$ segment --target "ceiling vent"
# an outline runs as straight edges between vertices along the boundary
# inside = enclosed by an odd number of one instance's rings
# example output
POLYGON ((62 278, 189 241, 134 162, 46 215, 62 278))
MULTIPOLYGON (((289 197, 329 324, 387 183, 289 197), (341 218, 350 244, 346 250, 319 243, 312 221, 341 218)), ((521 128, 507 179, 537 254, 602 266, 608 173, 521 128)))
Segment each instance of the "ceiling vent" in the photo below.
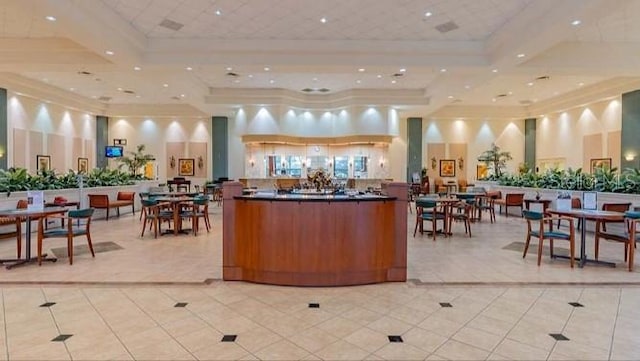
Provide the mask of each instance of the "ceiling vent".
POLYGON ((305 88, 300 91, 304 92, 309 93, 314 91, 314 89, 309 88, 305 88))
POLYGON ((180 29, 185 25, 169 19, 167 19, 165 18, 159 25, 165 28, 176 31, 180 30, 180 29))
POLYGON ((175 100, 179 100, 178 101, 182 99, 178 96, 172 96, 171 99, 175 100))
POLYGON ((404 76, 404 73, 394 73, 393 75, 392 73, 392 77, 398 78, 404 76))
POLYGON ((228 72, 224 75, 231 77, 239 77, 240 75, 238 73, 232 72, 228 72))
POLYGON ((131 94, 135 94, 135 91, 129 90, 123 90, 124 93, 131 94))
POLYGON ((520 100, 519 103, 524 106, 527 106, 532 104, 534 103, 530 100, 520 100))
POLYGON ((330 89, 325 88, 321 88, 316 90, 319 92, 324 93, 331 91, 330 90, 330 89))
POLYGON ((325 93, 330 92, 330 89, 326 88, 305 88, 300 90, 303 92, 308 93, 320 92, 318 93, 325 93))
POLYGON ((86 71, 78 71, 77 73, 80 75, 86 75, 84 76, 94 75, 90 72, 86 71))
POLYGON ((459 28, 459 27, 455 22, 451 21, 435 26, 435 29, 439 31, 441 33, 446 33, 454 30, 459 28))
POLYGON ((112 97, 106 96, 101 96, 97 99, 100 101, 105 102, 111 101, 112 97))
POLYGON ((497 98, 501 98, 506 97, 509 95, 507 94, 502 93, 504 94, 499 94, 494 97, 497 98))
POLYGON ((540 76, 535 79, 537 80, 549 80, 550 78, 550 76, 544 75, 545 76, 540 76))

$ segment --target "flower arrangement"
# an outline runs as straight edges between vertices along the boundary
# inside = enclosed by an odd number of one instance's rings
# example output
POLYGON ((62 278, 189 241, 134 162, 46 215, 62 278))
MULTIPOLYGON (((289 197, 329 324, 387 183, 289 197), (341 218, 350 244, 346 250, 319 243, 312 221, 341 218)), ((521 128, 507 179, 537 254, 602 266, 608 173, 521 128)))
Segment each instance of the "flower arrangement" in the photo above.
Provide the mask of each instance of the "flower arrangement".
POLYGON ((319 191, 332 185, 331 177, 322 169, 318 169, 307 175, 308 182, 310 183, 319 191))

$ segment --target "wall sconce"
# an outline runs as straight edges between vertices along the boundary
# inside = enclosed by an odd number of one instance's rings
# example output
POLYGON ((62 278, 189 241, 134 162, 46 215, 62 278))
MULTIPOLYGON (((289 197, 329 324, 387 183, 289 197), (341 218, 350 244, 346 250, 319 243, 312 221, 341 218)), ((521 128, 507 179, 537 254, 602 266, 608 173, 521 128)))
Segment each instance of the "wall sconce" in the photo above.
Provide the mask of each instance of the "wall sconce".
POLYGON ((462 170, 463 170, 464 166, 464 159, 461 157, 459 157, 458 160, 459 169, 462 170))
POLYGON ((432 170, 435 170, 437 165, 437 161, 435 157, 432 157, 431 160, 431 166, 432 170))
MULTIPOLYGON (((635 158, 636 157, 635 154, 632 154, 630 153, 625 155, 625 160, 628 161, 633 161, 635 158)), ((2 156, 0 153, 0 157, 2 156)))
POLYGON ((250 159, 249 162, 250 166, 253 167, 254 167, 255 163, 254 159, 250 159))
POLYGON ((349 162, 349 167, 353 167, 353 163, 351 162, 349 162))
POLYGON ((198 159, 198 168, 201 169, 204 167, 204 161, 202 156, 199 156, 198 159))
POLYGON ((174 156, 171 156, 170 159, 170 168, 173 169, 175 168, 176 164, 176 160, 174 156))

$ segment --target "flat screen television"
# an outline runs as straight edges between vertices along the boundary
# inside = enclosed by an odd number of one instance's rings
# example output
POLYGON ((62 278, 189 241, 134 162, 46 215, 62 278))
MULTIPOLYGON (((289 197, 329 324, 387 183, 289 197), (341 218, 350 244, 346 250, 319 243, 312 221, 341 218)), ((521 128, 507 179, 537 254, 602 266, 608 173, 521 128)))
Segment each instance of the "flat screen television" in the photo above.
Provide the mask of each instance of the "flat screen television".
POLYGON ((123 155, 123 147, 121 146, 106 146, 105 149, 105 156, 108 158, 115 158, 122 157, 123 155))

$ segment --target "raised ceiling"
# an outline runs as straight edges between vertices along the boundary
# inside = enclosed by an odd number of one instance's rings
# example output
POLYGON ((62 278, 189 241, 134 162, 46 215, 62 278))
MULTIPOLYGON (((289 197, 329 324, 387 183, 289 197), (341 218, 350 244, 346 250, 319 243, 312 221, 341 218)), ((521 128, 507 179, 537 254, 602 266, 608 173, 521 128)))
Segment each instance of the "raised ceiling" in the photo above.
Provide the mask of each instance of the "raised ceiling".
POLYGON ((640 76, 640 1, 631 0, 263 0, 4 0, 0 4, 0 71, 12 73, 57 87, 76 96, 112 104, 189 104, 207 113, 219 111, 222 105, 214 100, 247 89, 247 93, 299 95, 301 100, 341 94, 389 94, 389 104, 409 105, 426 115, 449 105, 513 106, 526 108, 536 103, 617 79, 633 79, 640 76), (406 102, 394 94, 407 94, 407 90, 414 91, 406 102))

